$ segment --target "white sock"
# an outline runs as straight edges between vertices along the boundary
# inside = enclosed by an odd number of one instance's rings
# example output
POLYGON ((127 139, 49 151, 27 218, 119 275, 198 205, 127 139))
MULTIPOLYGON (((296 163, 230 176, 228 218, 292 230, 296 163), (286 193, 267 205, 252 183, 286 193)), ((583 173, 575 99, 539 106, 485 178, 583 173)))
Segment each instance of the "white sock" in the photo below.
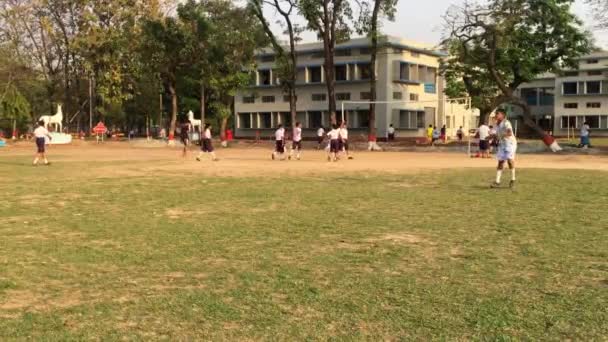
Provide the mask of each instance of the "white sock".
POLYGON ((33 162, 33 164, 37 164, 39 160, 39 159, 40 158, 36 157, 33 162))
POLYGON ((514 181, 516 180, 516 175, 515 177, 516 172, 514 167, 512 170, 511 168, 511 180, 514 181))
POLYGON ((47 164, 48 164, 48 162, 47 158, 44 158, 44 163, 47 164))
POLYGON ((216 152, 210 152, 211 155, 213 160, 217 159, 215 153, 216 152))
POLYGON ((502 174, 503 170, 502 169, 498 169, 500 170, 497 170, 496 179, 496 183, 500 183, 501 181, 502 174))

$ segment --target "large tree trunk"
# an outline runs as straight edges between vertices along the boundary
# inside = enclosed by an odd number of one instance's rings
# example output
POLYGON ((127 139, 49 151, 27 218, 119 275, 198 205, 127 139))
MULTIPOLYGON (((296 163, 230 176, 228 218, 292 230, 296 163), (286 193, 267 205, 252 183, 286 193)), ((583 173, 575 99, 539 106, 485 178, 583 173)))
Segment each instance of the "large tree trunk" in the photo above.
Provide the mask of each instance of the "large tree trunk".
POLYGON ((199 129, 200 133, 202 133, 204 129, 205 123, 205 86, 203 82, 201 80, 200 97, 200 105, 201 121, 201 125, 202 125, 199 129))
POLYGON ((370 98, 371 102, 369 108, 369 117, 368 140, 368 148, 370 151, 377 150, 381 150, 377 143, 376 113, 375 111, 376 107, 374 101, 376 101, 377 94, 376 89, 377 84, 376 69, 376 64, 378 48, 378 40, 377 23, 381 0, 375 0, 371 21, 371 46, 370 77, 370 98))
POLYGON ((292 133, 296 126, 297 110, 296 105, 297 107, 296 100, 296 93, 294 88, 290 88, 289 91, 289 100, 290 112, 292 127, 292 133))
POLYGON ((220 134, 221 146, 226 147, 227 147, 226 132, 228 121, 229 117, 223 117, 222 119, 221 117, 220 128, 220 134))
POLYGON ((172 143, 175 134, 177 118, 178 109, 177 100, 176 88, 174 82, 169 82, 169 90, 171 97, 172 105, 172 109, 170 125, 169 136, 169 142, 172 143))
POLYGON ((328 105, 328 111, 330 115, 331 126, 337 123, 336 114, 335 82, 334 75, 334 48, 328 27, 330 25, 326 25, 325 33, 323 38, 324 46, 324 58, 325 56, 324 66, 325 80, 327 89, 328 105))
POLYGON ((524 123, 530 128, 542 139, 546 146, 550 148, 552 152, 558 152, 562 150, 562 149, 557 142, 554 137, 550 135, 546 132, 535 122, 531 113, 531 109, 527 103, 519 98, 515 97, 512 103, 522 108, 524 123))

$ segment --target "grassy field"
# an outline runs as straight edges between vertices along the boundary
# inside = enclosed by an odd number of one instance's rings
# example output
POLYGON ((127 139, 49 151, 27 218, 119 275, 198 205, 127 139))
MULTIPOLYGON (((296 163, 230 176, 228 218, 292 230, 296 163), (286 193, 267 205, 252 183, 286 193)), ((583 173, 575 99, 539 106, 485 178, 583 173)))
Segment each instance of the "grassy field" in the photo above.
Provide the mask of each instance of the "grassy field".
POLYGON ((521 170, 516 191, 487 189, 494 172, 490 169, 447 171, 393 175, 352 173, 344 177, 305 176, 273 178, 208 178, 186 173, 157 175, 144 178, 87 176, 87 170, 94 170, 94 163, 58 163, 48 168, 28 166, 29 157, 0 158, 0 235, 0 339, 77 339, 260 340, 306 340, 493 339, 602 340, 608 336, 608 214, 608 177, 603 172, 521 170))

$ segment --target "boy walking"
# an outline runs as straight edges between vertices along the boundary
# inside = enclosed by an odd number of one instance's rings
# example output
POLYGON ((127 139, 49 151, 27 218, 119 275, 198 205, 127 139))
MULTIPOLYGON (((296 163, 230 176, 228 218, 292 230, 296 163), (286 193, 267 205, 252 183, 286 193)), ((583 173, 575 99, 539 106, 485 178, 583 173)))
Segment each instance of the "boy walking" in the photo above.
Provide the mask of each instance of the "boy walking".
POLYGON ((325 133, 325 131, 323 127, 319 127, 317 131, 317 141, 318 143, 317 150, 319 150, 322 148, 322 144, 324 139, 325 133))
POLYGON ((205 124, 205 127, 203 132, 201 136, 201 150, 196 158, 197 161, 201 161, 201 158, 203 153, 208 153, 212 156, 212 161, 216 161, 220 160, 216 157, 212 143, 211 126, 210 124, 205 124))
POLYGON ((336 162, 338 159, 338 154, 340 151, 340 145, 339 141, 340 137, 340 132, 339 128, 335 123, 332 127, 332 130, 328 132, 329 142, 329 149, 327 159, 328 161, 332 161, 336 162))
POLYGON ((515 158, 517 147, 517 141, 513 133, 513 129, 511 123, 506 118, 506 112, 501 109, 496 111, 497 128, 496 131, 496 139, 498 140, 497 157, 498 162, 496 178, 495 182, 491 186, 492 188, 496 188, 500 187, 502 174, 503 172, 505 162, 507 162, 510 170, 511 170, 511 179, 509 185, 510 188, 514 188, 516 179, 515 174, 515 158))
POLYGON ((353 158, 349 153, 348 132, 347 126, 347 122, 345 121, 340 124, 341 125, 339 129, 340 140, 340 152, 344 152, 348 159, 353 159, 353 158))
POLYGON ((45 152, 46 138, 52 141, 52 138, 47 130, 44 126, 44 121, 38 122, 38 127, 34 131, 35 142, 37 147, 37 152, 32 165, 37 166, 39 159, 43 159, 45 165, 50 165, 46 157, 45 152))
POLYGON ((275 132, 275 149, 272 154, 272 160, 275 160, 278 155, 282 161, 284 159, 285 147, 284 141, 285 137, 285 129, 284 129, 282 124, 279 124, 278 128, 275 132))
POLYGON ((301 146, 302 136, 302 132, 301 123, 297 121, 295 127, 293 131, 292 142, 292 148, 290 152, 290 154, 288 158, 291 160, 295 149, 296 153, 296 159, 300 161, 301 146))

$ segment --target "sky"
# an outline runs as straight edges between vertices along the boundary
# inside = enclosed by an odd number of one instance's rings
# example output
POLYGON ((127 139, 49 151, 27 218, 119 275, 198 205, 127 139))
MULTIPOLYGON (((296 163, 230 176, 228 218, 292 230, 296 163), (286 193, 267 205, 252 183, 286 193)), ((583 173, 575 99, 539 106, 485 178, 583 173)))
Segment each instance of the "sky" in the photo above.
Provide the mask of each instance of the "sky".
MULTIPOLYGON (((417 41, 421 43, 438 44, 442 36, 442 25, 443 21, 442 17, 450 6, 462 4, 464 0, 399 0, 398 4, 396 17, 394 22, 385 22, 382 28, 383 33, 390 35, 398 36, 407 39, 417 41)), ((604 49, 608 49, 608 31, 593 30, 593 20, 591 17, 590 8, 583 3, 583 0, 576 0, 574 5, 573 10, 585 24, 585 28, 593 32, 598 46, 604 49)), ((304 42, 316 41, 316 37, 314 33, 310 32, 306 32, 302 36, 304 42)), ((274 32, 280 33, 281 29, 277 26, 275 26, 274 32)))

